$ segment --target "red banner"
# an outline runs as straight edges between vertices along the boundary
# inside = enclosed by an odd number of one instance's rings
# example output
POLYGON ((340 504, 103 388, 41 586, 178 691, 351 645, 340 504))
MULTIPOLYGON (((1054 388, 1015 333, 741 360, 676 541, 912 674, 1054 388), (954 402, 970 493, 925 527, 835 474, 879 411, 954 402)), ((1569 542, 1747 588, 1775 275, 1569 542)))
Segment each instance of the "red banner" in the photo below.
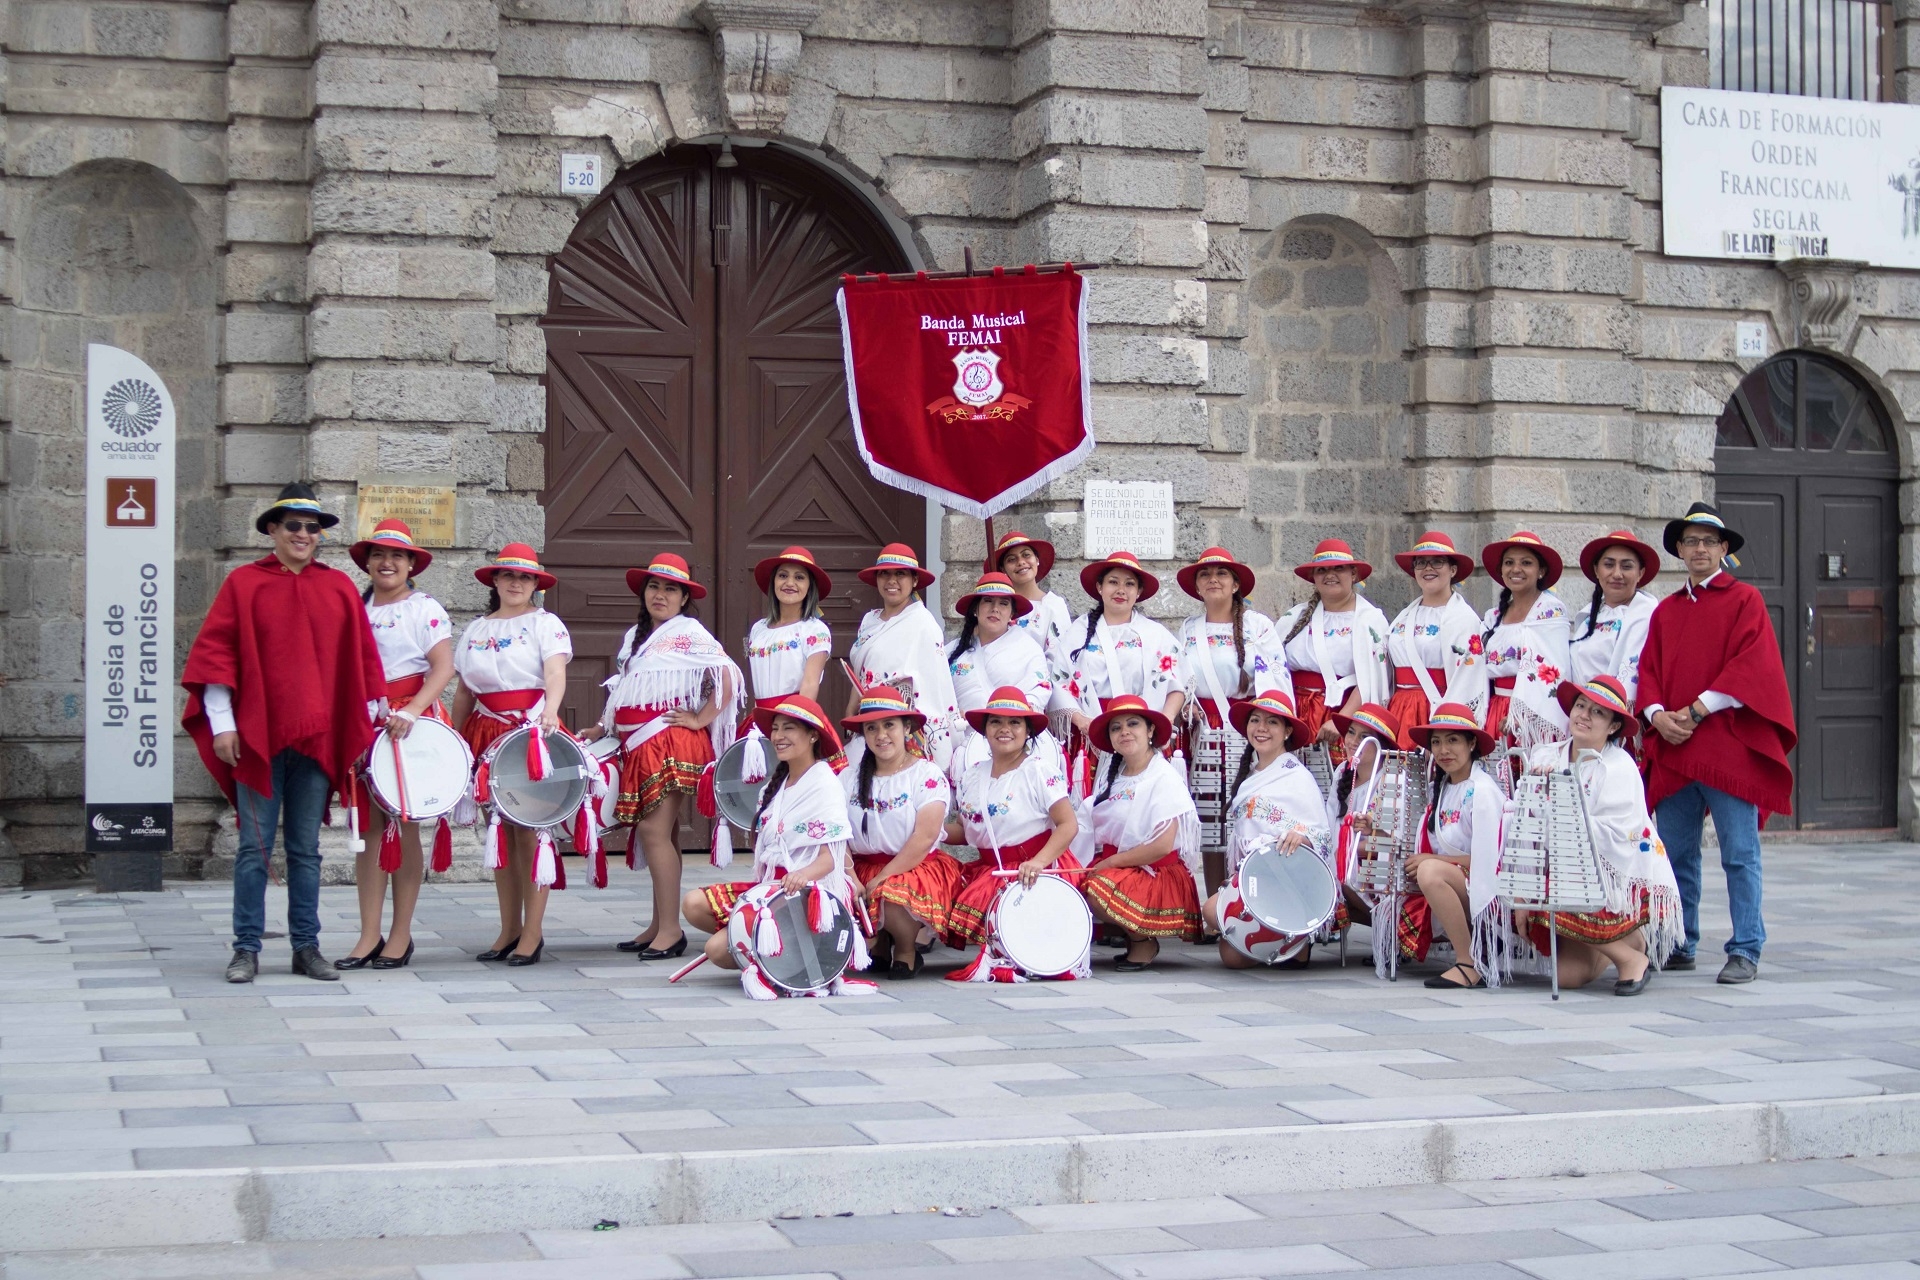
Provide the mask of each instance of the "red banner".
POLYGON ((850 407, 859 450, 875 478, 982 518, 993 515, 1076 465, 1093 447, 1086 351, 1085 278, 1069 268, 1050 272, 1026 271, 949 279, 848 277, 838 295, 850 407))

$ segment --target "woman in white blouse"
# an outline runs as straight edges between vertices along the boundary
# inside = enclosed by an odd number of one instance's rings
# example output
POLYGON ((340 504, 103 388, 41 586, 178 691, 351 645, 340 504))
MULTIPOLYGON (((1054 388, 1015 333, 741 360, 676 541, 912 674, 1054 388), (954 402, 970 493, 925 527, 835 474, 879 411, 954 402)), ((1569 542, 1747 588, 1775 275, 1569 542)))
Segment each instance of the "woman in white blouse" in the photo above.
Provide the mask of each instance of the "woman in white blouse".
POLYGON ((1389 696, 1386 645, 1388 623, 1384 613, 1361 594, 1358 587, 1371 576, 1371 566, 1358 558, 1345 541, 1327 538, 1318 544, 1311 559, 1293 570, 1297 576, 1313 585, 1316 598, 1293 607, 1279 622, 1297 713, 1309 729, 1309 741, 1337 750, 1341 735, 1328 716, 1336 711, 1349 715, 1365 702, 1385 702, 1389 696))
POLYGON ((1081 798, 1091 793, 1096 759, 1088 753, 1088 732, 1094 719, 1117 697, 1136 696, 1168 718, 1179 714, 1183 699, 1179 641, 1167 629, 1138 608, 1158 592, 1159 582, 1130 551, 1117 550, 1083 568, 1079 577, 1084 591, 1095 601, 1093 607, 1069 629, 1064 645, 1064 685, 1056 686, 1055 705, 1069 712, 1071 720, 1070 787, 1081 798))
POLYGON ((805 547, 793 546, 755 564, 754 578, 766 601, 765 617, 754 620, 746 640, 754 700, 767 703, 794 693, 816 702, 833 645, 830 630, 822 618, 820 603, 831 593, 831 581, 805 547))
POLYGON ((1644 589, 1654 581, 1661 568, 1658 554, 1629 530, 1616 530, 1585 545, 1578 560, 1585 576, 1595 584, 1591 600, 1573 620, 1569 679, 1580 685, 1602 674, 1614 677, 1623 687, 1630 705, 1637 697, 1639 660, 1646 641, 1651 617, 1658 601, 1644 589))
POLYGON ((1455 588, 1475 571, 1472 558, 1458 551, 1449 535, 1431 530, 1421 536, 1410 551, 1394 555, 1395 563, 1412 578, 1420 596, 1402 609, 1390 625, 1387 644, 1393 683, 1392 700, 1386 704, 1400 730, 1399 750, 1411 749, 1410 728, 1426 722, 1433 709, 1446 702, 1463 703, 1481 715, 1486 703, 1486 679, 1480 617, 1455 588))
POLYGON ((1519 531, 1482 549, 1482 565, 1502 585, 1497 603, 1484 614, 1482 641, 1491 688, 1483 726, 1505 745, 1528 748, 1566 735, 1567 720, 1554 695, 1570 668, 1568 610, 1550 589, 1562 575, 1561 556, 1532 532, 1519 531))
MULTIPOLYGON (((983 707, 996 689, 1008 686, 1021 688, 1031 706, 1047 707, 1053 688, 1046 657, 1037 638, 1015 624, 1032 613, 1031 602, 1017 593, 1010 579, 1002 573, 983 574, 973 590, 956 601, 956 611, 964 620, 960 635, 947 652, 958 708, 963 715, 983 707)), ((950 772, 955 779, 991 754, 984 737, 969 728, 953 755, 950 772)), ((1059 748, 1049 734, 1041 734, 1035 747, 1059 757, 1059 748)))
POLYGON ((1057 672, 1062 665, 1060 642, 1064 639, 1072 619, 1070 606, 1060 594, 1041 585, 1048 576, 1055 560, 1055 549, 1051 543, 1030 537, 1019 531, 1011 531, 999 538, 995 547, 994 568, 1008 577, 1017 593, 1032 604, 1032 611, 1015 619, 1015 626, 1029 633, 1038 641, 1050 664, 1050 672, 1057 672))
MULTIPOLYGON (((873 565, 856 575, 878 593, 881 607, 869 611, 862 619, 848 657, 859 687, 849 693, 846 715, 857 714, 859 689, 887 683, 906 695, 926 718, 925 730, 927 755, 942 769, 948 768, 956 731, 962 726, 947 660, 944 629, 920 596, 936 576, 921 565, 915 552, 904 543, 883 546, 873 565)), ((858 739, 847 744, 847 760, 853 764, 864 747, 858 739)))

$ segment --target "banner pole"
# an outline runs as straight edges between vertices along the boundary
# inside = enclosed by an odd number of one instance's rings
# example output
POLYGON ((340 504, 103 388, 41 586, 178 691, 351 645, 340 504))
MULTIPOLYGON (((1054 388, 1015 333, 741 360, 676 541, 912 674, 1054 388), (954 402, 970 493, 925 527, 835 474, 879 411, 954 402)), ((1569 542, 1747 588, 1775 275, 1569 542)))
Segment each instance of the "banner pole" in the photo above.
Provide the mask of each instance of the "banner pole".
POLYGON ((994 549, 996 545, 996 539, 993 516, 989 515, 984 518, 986 547, 985 560, 982 570, 983 574, 995 571, 994 556, 994 549))

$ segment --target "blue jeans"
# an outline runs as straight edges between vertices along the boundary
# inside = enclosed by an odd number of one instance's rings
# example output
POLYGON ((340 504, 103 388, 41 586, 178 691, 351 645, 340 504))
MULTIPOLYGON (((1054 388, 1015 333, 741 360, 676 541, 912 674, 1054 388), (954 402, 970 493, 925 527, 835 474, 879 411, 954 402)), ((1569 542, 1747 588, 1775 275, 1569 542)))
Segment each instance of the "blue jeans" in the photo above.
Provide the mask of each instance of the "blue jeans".
POLYGON ((1700 936, 1699 909, 1702 886, 1701 838, 1706 814, 1711 813, 1719 844, 1721 864, 1726 875, 1732 930, 1724 952, 1758 962, 1766 937, 1762 913, 1762 871, 1757 806, 1696 781, 1660 802, 1654 817, 1681 892, 1686 937, 1681 951, 1689 956, 1696 952, 1700 936))
POLYGON ((241 783, 236 783, 236 810, 240 849, 234 870, 233 903, 234 949, 259 954, 265 921, 265 898, 276 828, 283 814, 290 943, 295 952, 317 946, 320 927, 318 912, 321 860, 317 837, 332 786, 321 764, 290 748, 279 753, 271 762, 272 793, 261 794, 241 783))

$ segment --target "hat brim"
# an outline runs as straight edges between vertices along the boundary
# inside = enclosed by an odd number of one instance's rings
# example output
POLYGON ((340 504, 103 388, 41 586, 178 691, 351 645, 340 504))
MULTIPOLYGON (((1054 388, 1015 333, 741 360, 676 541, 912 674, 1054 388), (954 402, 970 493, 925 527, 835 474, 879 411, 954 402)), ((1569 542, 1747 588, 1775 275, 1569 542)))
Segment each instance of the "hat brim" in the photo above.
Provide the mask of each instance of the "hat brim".
POLYGON ((416 575, 425 571, 433 559, 433 554, 421 548, 399 546, 392 543, 369 539, 356 542, 349 549, 349 556, 362 571, 366 571, 372 549, 380 548, 408 552, 413 558, 412 574, 416 575))
POLYGON ((1126 562, 1114 561, 1098 561, 1083 567, 1079 576, 1084 591, 1096 600, 1100 599, 1098 585, 1100 578, 1107 570, 1117 568, 1135 574, 1141 584, 1141 593, 1137 600, 1144 601, 1156 595, 1160 585, 1157 576, 1126 562))
POLYGON ((794 557, 774 556, 762 560, 755 565, 753 572, 756 586, 763 595, 772 589, 773 576, 779 565, 789 564, 807 571, 811 578, 817 598, 824 599, 831 594, 831 582, 829 576, 816 565, 794 557))
POLYGON ((1036 539, 1027 539, 1006 547, 997 553, 993 567, 995 571, 1004 572, 1003 563, 1006 555, 1021 547, 1029 547, 1034 550, 1038 558, 1038 567, 1036 571, 1036 578, 1045 578, 1050 572, 1056 558, 1055 549, 1051 543, 1036 539))
POLYGON ((983 708, 963 713, 968 724, 977 732, 984 734, 987 719, 993 717, 1026 719, 1031 734, 1037 734, 1050 728, 1048 718, 1043 712, 1035 711, 1021 713, 1000 709, 991 710, 983 708))
MULTIPOLYGON (((1407 730, 1408 739, 1424 750, 1428 748, 1428 743, 1433 732, 1467 732, 1463 727, 1455 725, 1422 724, 1414 726, 1407 730)), ((1496 742, 1495 736, 1483 728, 1475 728, 1474 732, 1477 744, 1477 755, 1482 758, 1489 755, 1493 752, 1496 742)))
POLYGON ((1580 552, 1579 565, 1585 578, 1597 583, 1596 565, 1599 558, 1609 547, 1618 546, 1632 550, 1642 561, 1642 569, 1638 586, 1644 589, 1657 578, 1661 568, 1658 553, 1649 545, 1636 539, 1629 539, 1616 536, 1604 536, 1590 541, 1580 552))
POLYGON ((686 589, 693 600, 701 600, 706 598, 708 594, 707 588, 696 582, 674 578, 663 574, 654 573, 646 569, 628 569, 625 576, 627 586, 632 593, 639 597, 643 592, 646 578, 657 578, 663 582, 686 589))
POLYGON ((927 717, 921 712, 915 709, 907 710, 884 710, 862 713, 842 719, 840 723, 843 730, 850 734, 859 732, 864 725, 891 718, 897 718, 911 722, 912 727, 916 730, 925 724, 927 717))
POLYGON ((1356 582, 1363 582, 1370 578, 1372 573, 1372 566, 1364 561, 1355 560, 1350 562, 1333 562, 1309 563, 1296 566, 1293 570, 1296 576, 1309 583, 1314 583, 1317 570, 1333 568, 1350 568, 1356 571, 1356 582))
POLYGON ((310 516, 318 521, 324 529, 330 529, 340 524, 340 517, 324 511, 312 511, 302 508, 292 508, 277 504, 257 517, 255 526, 258 533, 267 534, 268 526, 277 521, 282 514, 310 516))
POLYGON ((1222 568, 1231 570, 1237 579, 1240 595, 1249 597, 1255 588, 1256 576, 1251 567, 1235 562, 1217 562, 1189 565, 1177 571, 1176 580, 1181 590, 1192 598, 1200 599, 1197 587, 1197 580, 1200 570, 1208 568, 1222 568))
POLYGON ((542 590, 550 589, 557 584, 557 579, 554 575, 543 570, 536 571, 510 566, 484 565, 474 571, 474 578, 484 585, 492 587, 495 574, 499 572, 514 572, 530 574, 535 577, 537 589, 542 590))
POLYGON ((1558 553, 1543 544, 1506 540, 1490 544, 1482 551, 1482 564, 1488 574, 1498 583, 1502 580, 1501 563, 1508 549, 1518 549, 1533 553, 1543 566, 1543 572, 1539 586, 1542 591, 1553 587, 1563 574, 1564 564, 1558 553))
POLYGON ((923 590, 935 581, 936 575, 922 567, 912 567, 900 565, 876 565, 860 570, 856 575, 860 581, 871 587, 877 587, 877 576, 882 571, 911 572, 916 576, 916 589, 923 590))
POLYGON ((1015 620, 1024 617, 1033 611, 1034 605, 1032 601, 1016 593, 1011 595, 992 593, 971 592, 961 597, 956 603, 955 610, 957 616, 965 617, 976 601, 983 600, 1009 600, 1013 602, 1015 620))
POLYGON ((1719 533, 1727 541, 1727 554, 1737 554, 1745 544, 1745 538, 1732 528, 1703 521, 1684 517, 1668 522, 1663 531, 1663 544, 1670 555, 1680 558, 1677 542, 1689 525, 1699 525, 1719 533))
POLYGON ((1458 583, 1471 577, 1477 566, 1470 556, 1460 552, 1445 553, 1429 551, 1415 552, 1395 553, 1393 557, 1395 564, 1411 577, 1414 573, 1414 560, 1419 559, 1449 559, 1456 565, 1456 574, 1454 582, 1458 583))
POLYGON ((1163 713, 1146 708, 1125 708, 1101 713, 1090 723, 1087 734, 1088 739, 1098 750, 1111 753, 1113 749, 1111 745, 1109 731, 1112 720, 1126 716, 1139 716, 1149 721, 1154 730, 1153 747, 1157 749, 1163 746, 1170 740, 1172 732, 1171 722, 1163 713))
POLYGON ((1258 711, 1270 715, 1279 714, 1282 719, 1287 721, 1289 726, 1286 745, 1290 750, 1297 741, 1303 746, 1309 735, 1309 728, 1306 722, 1298 716, 1272 712, 1267 708, 1254 706, 1251 700, 1230 703, 1228 719, 1233 728, 1244 737, 1253 712, 1258 711))
POLYGON ((771 734, 773 719, 777 716, 792 719, 799 723, 805 723, 821 732, 826 743, 830 744, 830 749, 820 753, 817 758, 823 759, 841 752, 843 744, 838 732, 831 723, 816 724, 792 715, 787 711, 776 707, 756 706, 752 713, 753 722, 765 736, 771 734))
MULTIPOLYGON (((1355 723, 1356 717, 1337 711, 1329 712, 1329 720, 1343 737, 1355 723)), ((1397 747, 1398 731, 1391 737, 1383 736, 1374 726, 1362 724, 1362 729, 1388 743, 1397 747)))
MULTIPOLYGON (((1570 714, 1573 706, 1579 697, 1584 696, 1586 691, 1571 681, 1563 681, 1555 690, 1555 697, 1564 713, 1570 714)), ((1611 712, 1627 726, 1623 736, 1630 739, 1639 737, 1639 717, 1631 712, 1623 714, 1616 708, 1608 706, 1603 708, 1611 712)))

